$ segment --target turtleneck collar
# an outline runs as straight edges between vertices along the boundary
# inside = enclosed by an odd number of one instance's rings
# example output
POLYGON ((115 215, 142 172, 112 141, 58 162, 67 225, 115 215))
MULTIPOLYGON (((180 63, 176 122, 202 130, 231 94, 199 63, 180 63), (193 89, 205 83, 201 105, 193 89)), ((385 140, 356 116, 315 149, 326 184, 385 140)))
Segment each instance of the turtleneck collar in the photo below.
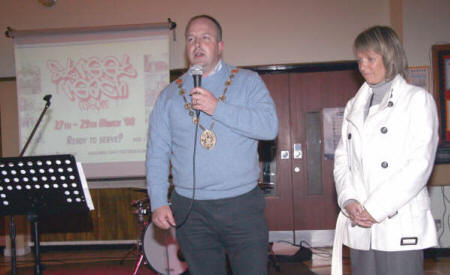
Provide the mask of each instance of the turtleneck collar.
POLYGON ((379 83, 375 84, 368 84, 374 94, 381 94, 379 93, 385 94, 385 92, 387 92, 391 86, 393 81, 393 79, 389 79, 391 80, 385 80, 379 83))

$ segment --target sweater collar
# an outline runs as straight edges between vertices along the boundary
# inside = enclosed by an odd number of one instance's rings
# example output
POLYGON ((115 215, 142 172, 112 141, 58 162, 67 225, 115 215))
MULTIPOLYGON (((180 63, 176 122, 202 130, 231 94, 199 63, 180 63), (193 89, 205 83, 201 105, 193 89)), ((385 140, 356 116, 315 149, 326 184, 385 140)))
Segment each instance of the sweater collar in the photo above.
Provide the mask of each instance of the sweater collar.
MULTIPOLYGON (((205 77, 205 79, 215 74, 221 70, 223 66, 222 62, 223 63, 222 59, 221 58, 216 65, 213 70, 209 75, 205 77)), ((191 69, 189 69, 193 66, 191 65, 187 72, 188 72, 188 74, 192 76, 191 69)))

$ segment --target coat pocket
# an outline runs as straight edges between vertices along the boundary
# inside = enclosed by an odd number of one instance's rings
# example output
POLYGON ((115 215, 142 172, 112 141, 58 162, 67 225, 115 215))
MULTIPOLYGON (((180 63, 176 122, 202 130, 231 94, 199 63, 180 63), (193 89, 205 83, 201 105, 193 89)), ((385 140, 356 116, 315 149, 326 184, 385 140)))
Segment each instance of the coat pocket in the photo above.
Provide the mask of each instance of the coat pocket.
POLYGON ((424 216, 426 211, 430 210, 431 206, 430 205, 430 199, 428 195, 428 193, 425 189, 421 191, 413 198, 411 200, 409 203, 409 208, 411 215, 411 216, 416 217, 424 216))

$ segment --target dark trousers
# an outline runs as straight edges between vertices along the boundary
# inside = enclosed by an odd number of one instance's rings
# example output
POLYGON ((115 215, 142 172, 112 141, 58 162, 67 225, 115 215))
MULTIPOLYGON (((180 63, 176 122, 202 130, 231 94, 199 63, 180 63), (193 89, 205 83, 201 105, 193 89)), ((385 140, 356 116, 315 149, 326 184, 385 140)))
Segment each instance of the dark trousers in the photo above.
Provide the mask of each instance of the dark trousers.
POLYGON ((423 262, 424 261, 423 254, 423 250, 397 251, 392 252, 372 250, 366 251, 362 250, 350 249, 352 275, 424 275, 423 262))
MULTIPOLYGON (((192 211, 185 224, 176 230, 177 239, 187 263, 190 274, 195 275, 226 275, 226 254, 228 256, 233 275, 267 275, 268 241, 268 230, 264 215, 265 201, 262 191, 257 187, 251 191, 238 197, 215 200, 196 200, 193 205, 192 211)), ((177 224, 181 223, 188 211, 190 200, 173 192, 172 197, 172 208, 177 224)))

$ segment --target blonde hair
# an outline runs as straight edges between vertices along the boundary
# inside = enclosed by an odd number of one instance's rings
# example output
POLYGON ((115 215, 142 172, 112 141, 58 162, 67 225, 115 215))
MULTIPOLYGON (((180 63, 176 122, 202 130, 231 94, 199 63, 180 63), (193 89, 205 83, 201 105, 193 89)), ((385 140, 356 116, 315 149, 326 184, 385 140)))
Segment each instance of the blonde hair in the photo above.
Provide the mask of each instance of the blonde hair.
POLYGON ((402 75, 405 79, 407 77, 408 69, 408 62, 404 50, 396 33, 392 28, 385 26, 374 26, 364 31, 358 35, 354 42, 353 47, 354 52, 363 52, 372 50, 381 55, 386 71, 385 79, 393 79, 398 74, 402 75))

